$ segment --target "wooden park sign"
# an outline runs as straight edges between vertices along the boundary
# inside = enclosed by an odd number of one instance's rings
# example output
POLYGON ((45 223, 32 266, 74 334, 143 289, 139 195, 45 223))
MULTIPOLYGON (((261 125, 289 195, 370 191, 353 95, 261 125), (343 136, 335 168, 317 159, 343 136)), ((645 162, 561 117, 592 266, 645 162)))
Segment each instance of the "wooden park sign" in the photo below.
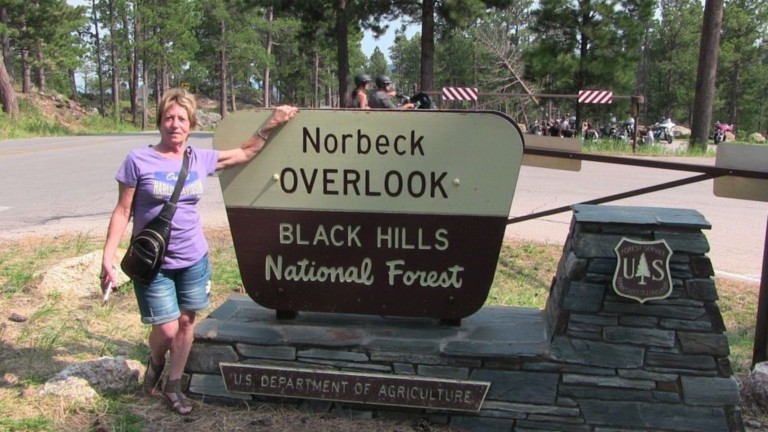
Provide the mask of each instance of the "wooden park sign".
MULTIPOLYGON (((523 140, 519 129, 509 118, 498 112, 303 110, 293 120, 272 134, 268 146, 251 163, 220 173, 224 199, 245 291, 260 305, 284 312, 310 311, 459 319, 470 315, 483 306, 492 283, 523 155, 523 140)), ((214 149, 229 149, 240 145, 267 119, 269 111, 230 114, 220 125, 214 137, 214 149)))

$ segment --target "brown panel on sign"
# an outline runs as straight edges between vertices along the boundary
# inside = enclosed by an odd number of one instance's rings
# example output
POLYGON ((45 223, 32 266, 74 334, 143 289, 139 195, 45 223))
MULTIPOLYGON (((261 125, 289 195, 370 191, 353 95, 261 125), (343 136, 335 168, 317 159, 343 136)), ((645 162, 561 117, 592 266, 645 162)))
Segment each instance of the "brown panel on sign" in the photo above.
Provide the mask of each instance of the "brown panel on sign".
POLYGON ((220 367, 228 392, 265 395, 270 396, 326 400, 383 405, 475 412, 479 410, 491 383, 391 375, 314 370, 293 368, 264 367, 252 365, 222 363, 220 367))
POLYGON ((338 212, 244 208, 227 208, 240 270, 246 291, 253 300, 265 307, 283 311, 307 311, 459 319, 474 314, 484 303, 492 283, 506 224, 506 218, 480 216, 430 215, 391 213, 338 212))

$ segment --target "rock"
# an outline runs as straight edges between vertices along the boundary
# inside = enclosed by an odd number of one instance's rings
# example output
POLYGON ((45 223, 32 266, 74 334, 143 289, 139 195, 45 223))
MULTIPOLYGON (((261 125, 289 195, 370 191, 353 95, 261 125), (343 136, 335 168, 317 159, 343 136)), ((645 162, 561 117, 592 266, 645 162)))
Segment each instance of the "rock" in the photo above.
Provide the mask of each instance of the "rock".
POLYGON ((672 130, 674 138, 689 137, 691 133, 690 129, 683 126, 677 125, 672 130))
MULTIPOLYGON (((47 294, 57 292, 67 295, 74 295, 80 298, 87 298, 101 295, 99 276, 101 268, 102 251, 95 251, 85 255, 63 261, 46 271, 39 287, 43 293, 47 294)), ((117 266, 117 280, 119 285, 128 280, 127 276, 117 266)), ((125 251, 118 251, 118 258, 115 262, 117 265, 125 251)))
POLYGON ((28 317, 25 316, 14 312, 10 315, 9 320, 13 322, 24 322, 28 320, 28 317))
POLYGON ((749 142, 760 143, 765 143, 766 141, 766 137, 761 134, 757 132, 756 132, 749 135, 748 140, 749 142))
POLYGON ((70 376, 68 377, 58 378, 54 381, 50 381, 46 383, 40 393, 41 396, 59 396, 74 401, 85 401, 90 400, 96 397, 97 393, 90 385, 86 379, 79 377, 70 376))
POLYGON ((19 380, 17 375, 11 373, 5 372, 2 378, 2 380, 6 385, 11 386, 15 386, 18 384, 19 380))
POLYGON ((142 364, 138 361, 104 357, 100 359, 88 361, 69 366, 47 381, 39 393, 44 396, 59 396, 80 401, 84 401, 94 398, 98 393, 106 391, 127 392, 135 391, 138 386, 142 368, 142 364))
POLYGON ((214 129, 221 121, 221 115, 217 113, 206 112, 201 110, 197 110, 196 114, 197 118, 197 128, 200 130, 207 130, 214 129))
POLYGON ((768 361, 756 364, 749 376, 739 383, 742 390, 742 397, 750 404, 754 405, 762 410, 768 409, 768 361))

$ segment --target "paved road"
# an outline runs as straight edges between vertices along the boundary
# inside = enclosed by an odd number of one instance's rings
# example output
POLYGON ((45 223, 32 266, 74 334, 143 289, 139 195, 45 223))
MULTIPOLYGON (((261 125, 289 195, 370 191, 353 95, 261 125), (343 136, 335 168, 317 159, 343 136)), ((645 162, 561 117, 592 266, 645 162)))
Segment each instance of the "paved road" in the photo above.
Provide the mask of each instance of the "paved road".
MULTIPOLYGON (((65 231, 71 231, 102 235, 117 198, 117 188, 113 178, 118 165, 131 148, 155 143, 160 139, 157 133, 107 136, 49 138, 0 141, 0 238, 10 238, 28 235, 50 235, 65 231)), ((712 180, 611 203, 617 205, 630 205, 697 209, 714 227, 706 233, 711 247, 710 256, 718 273, 759 281, 768 209, 768 203, 719 198, 712 195, 712 180)), ((584 162, 580 173, 528 167, 522 167, 510 216, 519 216, 694 175, 689 173, 588 162, 584 162)), ((567 235, 572 214, 565 213, 508 226, 507 237, 562 244, 567 235)), ((206 226, 228 226, 218 180, 210 179, 201 207, 206 226)), ((211 147, 211 134, 195 133, 190 139, 193 146, 211 147)), ((713 162, 706 159, 677 158, 673 160, 702 164, 713 162)))

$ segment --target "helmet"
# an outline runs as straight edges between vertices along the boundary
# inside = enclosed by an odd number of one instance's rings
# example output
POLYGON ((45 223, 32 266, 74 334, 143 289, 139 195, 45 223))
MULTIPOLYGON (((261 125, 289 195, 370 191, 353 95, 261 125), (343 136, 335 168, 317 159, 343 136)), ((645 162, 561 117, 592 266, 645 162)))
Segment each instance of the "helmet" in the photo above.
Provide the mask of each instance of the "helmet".
POLYGON ((354 80, 355 85, 360 85, 364 83, 372 81, 370 75, 362 73, 359 74, 355 75, 354 80))
POLYGON ((383 75, 378 75, 375 79, 375 83, 377 87, 383 87, 389 84, 392 82, 389 76, 383 75))

